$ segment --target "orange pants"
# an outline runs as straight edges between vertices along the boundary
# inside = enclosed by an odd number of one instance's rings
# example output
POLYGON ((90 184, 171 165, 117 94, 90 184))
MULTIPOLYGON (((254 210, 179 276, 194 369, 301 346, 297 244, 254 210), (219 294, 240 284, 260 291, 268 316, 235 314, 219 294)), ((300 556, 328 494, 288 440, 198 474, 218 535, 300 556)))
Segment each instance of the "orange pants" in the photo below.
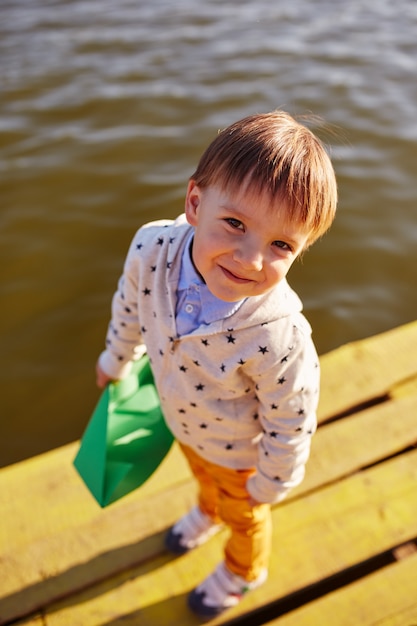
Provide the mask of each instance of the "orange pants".
POLYGON ((249 477, 254 473, 256 469, 240 470, 234 470, 217 465, 203 459, 190 448, 180 444, 182 450, 199 485, 199 493, 198 502, 201 510, 216 522, 223 522, 231 529, 231 534, 225 546, 225 562, 229 570, 249 581, 255 580, 264 568, 268 568, 271 546, 272 527, 270 505, 262 504, 251 506, 249 500, 250 496, 246 489, 246 483, 249 477))

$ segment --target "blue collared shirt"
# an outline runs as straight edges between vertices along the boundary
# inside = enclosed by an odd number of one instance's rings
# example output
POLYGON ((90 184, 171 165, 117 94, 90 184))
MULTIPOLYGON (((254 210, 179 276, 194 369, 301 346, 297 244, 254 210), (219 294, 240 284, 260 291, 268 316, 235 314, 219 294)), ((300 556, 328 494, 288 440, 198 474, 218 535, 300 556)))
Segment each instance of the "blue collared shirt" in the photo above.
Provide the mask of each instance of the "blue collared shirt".
POLYGON ((243 303, 245 299, 235 302, 227 302, 219 299, 212 294, 203 280, 196 270, 191 258, 191 245, 194 233, 192 233, 187 242, 185 247, 181 265, 180 276, 177 291, 176 318, 177 331, 180 336, 190 333, 203 324, 209 324, 215 321, 229 317, 237 311, 243 303))

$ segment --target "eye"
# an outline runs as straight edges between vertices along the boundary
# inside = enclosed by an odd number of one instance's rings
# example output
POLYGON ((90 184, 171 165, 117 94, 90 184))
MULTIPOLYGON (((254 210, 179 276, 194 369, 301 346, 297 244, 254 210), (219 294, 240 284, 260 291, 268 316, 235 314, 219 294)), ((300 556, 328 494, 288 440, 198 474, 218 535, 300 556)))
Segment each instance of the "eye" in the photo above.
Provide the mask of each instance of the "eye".
POLYGON ((293 250, 291 246, 285 242, 281 240, 277 240, 273 242, 273 246, 286 251, 292 252, 292 250, 293 250))
POLYGON ((243 223, 239 220, 234 218, 226 218, 225 220, 227 224, 229 224, 232 228, 242 230, 244 229, 244 227, 243 223))

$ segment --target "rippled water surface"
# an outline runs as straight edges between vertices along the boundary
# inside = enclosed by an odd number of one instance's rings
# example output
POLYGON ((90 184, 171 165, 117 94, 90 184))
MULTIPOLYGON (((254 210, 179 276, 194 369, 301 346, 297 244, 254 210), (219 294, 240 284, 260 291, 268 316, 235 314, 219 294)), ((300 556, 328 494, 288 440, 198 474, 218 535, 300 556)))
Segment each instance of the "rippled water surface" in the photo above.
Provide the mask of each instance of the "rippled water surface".
POLYGON ((281 107, 295 114, 311 112, 325 119, 328 129, 317 127, 317 132, 330 146, 340 188, 339 214, 333 229, 290 273, 290 281, 302 296, 320 353, 349 341, 385 330, 416 318, 417 84, 417 4, 412 0, 365 2, 238 0, 172 1, 107 0, 3 0, 0 4, 0 231, 1 277, 0 341, 2 362, 0 466, 79 438, 97 398, 93 366, 103 343, 111 296, 130 240, 136 228, 150 218, 173 217, 182 211, 185 185, 202 150, 220 128, 249 113, 281 107))

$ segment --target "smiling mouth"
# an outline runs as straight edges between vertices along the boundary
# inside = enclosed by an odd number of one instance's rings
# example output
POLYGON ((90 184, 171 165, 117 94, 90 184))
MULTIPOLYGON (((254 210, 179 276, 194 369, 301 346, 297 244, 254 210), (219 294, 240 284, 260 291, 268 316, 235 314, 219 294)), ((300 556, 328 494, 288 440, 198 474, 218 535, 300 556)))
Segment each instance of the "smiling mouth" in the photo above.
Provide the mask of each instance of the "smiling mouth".
POLYGON ((246 278, 240 276, 235 274, 224 267, 220 266, 221 269, 227 278, 232 281, 239 284, 251 283, 253 280, 246 278))

